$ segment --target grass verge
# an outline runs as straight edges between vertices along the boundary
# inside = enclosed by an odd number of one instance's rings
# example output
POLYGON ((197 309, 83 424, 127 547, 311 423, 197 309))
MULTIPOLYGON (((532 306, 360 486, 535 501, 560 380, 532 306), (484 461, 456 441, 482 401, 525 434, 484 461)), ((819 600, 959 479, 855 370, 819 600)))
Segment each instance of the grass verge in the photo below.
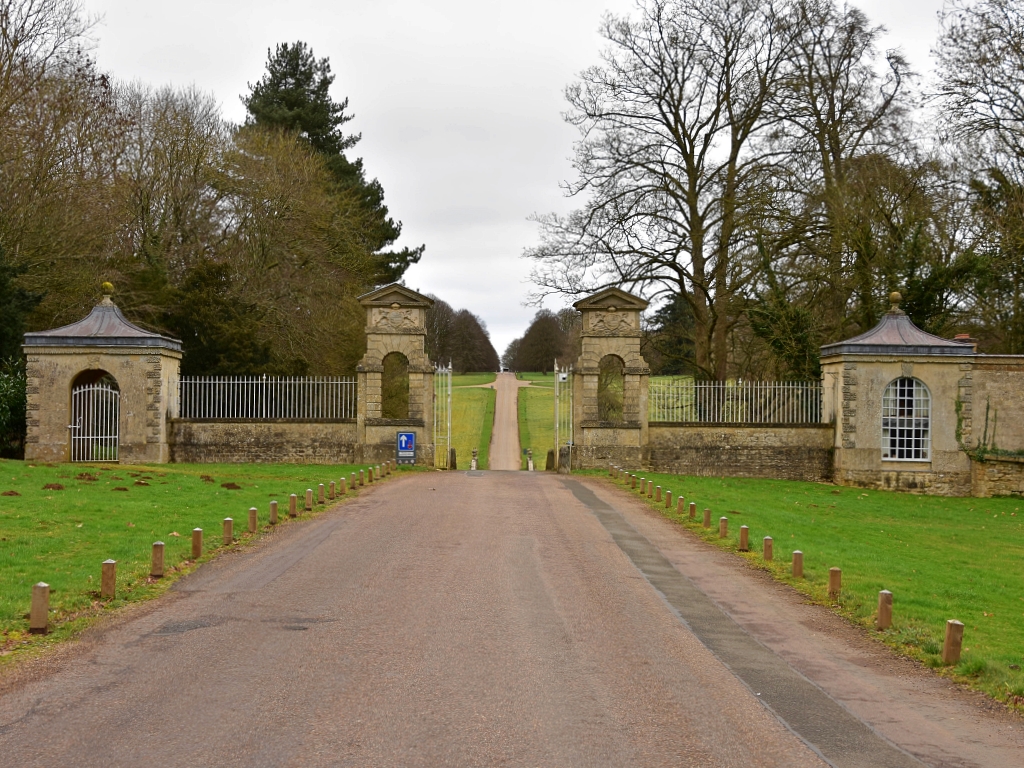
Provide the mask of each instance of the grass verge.
MULTIPOLYGON (((518 422, 521 448, 533 450, 535 469, 544 470, 548 450, 552 450, 554 439, 554 407, 553 384, 548 386, 539 386, 535 383, 528 387, 521 387, 518 392, 518 422)), ((524 455, 522 469, 527 468, 527 460, 524 455)))
POLYGON ((931 497, 781 480, 693 477, 651 473, 644 476, 697 504, 697 520, 676 514, 676 498, 670 511, 656 504, 660 512, 702 538, 725 549, 737 551, 740 525, 749 526, 751 553, 738 553, 754 566, 765 569, 819 603, 828 604, 884 642, 934 668, 941 668, 940 657, 946 619, 958 619, 965 624, 963 656, 956 668, 943 668, 943 673, 983 691, 1017 709, 1024 709, 1024 614, 1024 503, 1019 499, 990 499, 931 497), (874 629, 878 592, 884 588, 893 592, 893 628, 879 632, 874 629), (827 593, 828 571, 833 566, 842 568, 843 589, 838 603, 830 600, 827 593), (804 552, 804 579, 791 577, 791 555, 795 549, 804 552), (774 562, 763 562, 763 537, 774 538, 774 562), (729 519, 727 539, 718 538, 718 521, 723 515, 729 519), (703 508, 712 509, 712 528, 706 531, 702 525, 703 508))
POLYGON ((191 558, 191 530, 198 527, 204 530, 204 562, 226 547, 222 542, 223 519, 230 516, 234 522, 234 538, 239 542, 252 538, 247 532, 249 507, 258 508, 260 531, 268 529, 269 501, 277 499, 282 525, 288 520, 288 495, 297 493, 302 513, 305 490, 347 477, 367 465, 228 464, 176 464, 143 466, 91 464, 35 465, 0 459, 0 662, 72 636, 105 611, 159 595, 178 577, 197 565, 191 558), (50 584, 51 632, 45 636, 27 635, 32 584, 42 581, 50 584), (117 561, 116 598, 100 599, 99 591, 101 563, 108 558, 117 561), (166 578, 153 580, 149 575, 152 543, 158 540, 165 542, 166 578))
POLYGON ((492 382, 496 374, 467 374, 453 376, 452 405, 452 443, 455 448, 459 467, 466 470, 471 466, 472 448, 478 449, 478 467, 487 469, 489 458, 489 450, 493 428, 496 393, 494 389, 478 387, 478 384, 491 383, 480 378, 489 376, 492 382))

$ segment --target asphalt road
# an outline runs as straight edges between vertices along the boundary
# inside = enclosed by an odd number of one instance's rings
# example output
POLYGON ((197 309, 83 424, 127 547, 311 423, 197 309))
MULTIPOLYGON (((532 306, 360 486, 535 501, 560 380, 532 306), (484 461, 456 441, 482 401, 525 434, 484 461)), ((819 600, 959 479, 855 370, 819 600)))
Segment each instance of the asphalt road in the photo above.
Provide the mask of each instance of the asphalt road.
POLYGON ((78 643, 0 680, 0 766, 524 766, 822 766, 873 768, 1020 766, 1024 743, 1020 718, 892 653, 828 611, 675 527, 634 496, 595 479, 517 472, 438 472, 407 475, 371 488, 313 520, 289 522, 249 549, 227 553, 182 581, 166 596, 86 633, 78 643))
POLYGON ((533 473, 421 473, 382 485, 313 521, 285 526, 257 548, 226 555, 180 583, 168 597, 105 629, 88 633, 71 659, 0 696, 0 761, 6 766, 115 766, 154 763, 166 766, 819 766, 822 761, 691 633, 586 505, 556 476, 533 473))

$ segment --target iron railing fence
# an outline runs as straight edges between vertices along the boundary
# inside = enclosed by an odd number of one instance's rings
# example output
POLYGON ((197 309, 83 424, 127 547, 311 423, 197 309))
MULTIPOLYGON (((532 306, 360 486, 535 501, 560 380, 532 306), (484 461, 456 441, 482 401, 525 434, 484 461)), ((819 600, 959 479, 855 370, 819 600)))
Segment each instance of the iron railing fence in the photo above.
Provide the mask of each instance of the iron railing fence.
POLYGON ((650 422, 675 422, 732 424, 812 424, 822 422, 822 386, 820 381, 721 381, 665 380, 650 379, 648 393, 648 417, 650 422))
POLYGON ((190 376, 180 378, 175 389, 176 398, 171 410, 173 416, 184 419, 201 420, 292 420, 325 421, 357 418, 357 378, 353 376, 292 377, 280 376, 190 376))

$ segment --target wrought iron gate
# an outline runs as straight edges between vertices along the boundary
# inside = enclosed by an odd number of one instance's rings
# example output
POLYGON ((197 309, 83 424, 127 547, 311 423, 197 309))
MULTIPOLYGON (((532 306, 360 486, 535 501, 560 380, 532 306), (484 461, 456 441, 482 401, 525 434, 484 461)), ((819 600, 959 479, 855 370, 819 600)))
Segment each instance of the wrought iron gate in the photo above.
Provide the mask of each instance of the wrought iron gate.
POLYGON ((452 386, 452 367, 450 363, 447 367, 435 365, 433 414, 434 418, 434 464, 437 469, 450 469, 450 456, 452 427, 451 410, 452 386))
POLYGON ((561 462, 561 448, 566 446, 569 459, 567 469, 571 467, 571 458, 573 443, 573 376, 571 366, 560 367, 556 360, 554 367, 554 458, 555 470, 559 469, 561 462))
POLYGON ((77 386, 72 389, 72 417, 69 429, 71 436, 71 462, 118 462, 119 418, 120 395, 116 382, 108 376, 94 383, 77 386))

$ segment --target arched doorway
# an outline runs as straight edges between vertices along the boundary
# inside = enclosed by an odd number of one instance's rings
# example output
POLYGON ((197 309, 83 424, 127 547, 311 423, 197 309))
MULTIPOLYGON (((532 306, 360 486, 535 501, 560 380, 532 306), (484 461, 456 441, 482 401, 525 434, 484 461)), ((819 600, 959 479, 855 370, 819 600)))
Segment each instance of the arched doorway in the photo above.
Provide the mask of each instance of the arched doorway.
POLYGON ((601 422, 622 422, 624 418, 624 378, 625 364, 621 357, 613 354, 604 356, 600 361, 599 366, 598 391, 598 417, 601 422))
POLYGON ((120 394, 117 382, 111 374, 101 370, 89 370, 81 373, 73 380, 71 392, 71 422, 69 426, 72 462, 118 462, 120 394))

